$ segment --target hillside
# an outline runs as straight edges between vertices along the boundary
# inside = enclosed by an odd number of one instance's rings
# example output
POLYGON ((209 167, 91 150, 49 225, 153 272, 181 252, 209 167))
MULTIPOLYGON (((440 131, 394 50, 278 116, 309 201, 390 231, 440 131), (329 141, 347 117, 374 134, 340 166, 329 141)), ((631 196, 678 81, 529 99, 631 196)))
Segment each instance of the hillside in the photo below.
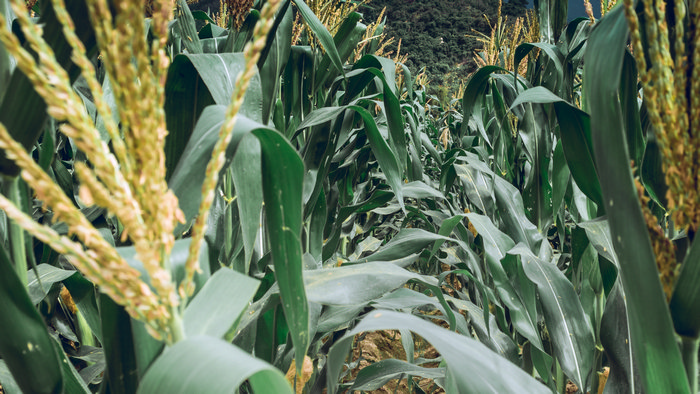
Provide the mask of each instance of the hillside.
MULTIPOLYGON (((376 20, 382 8, 386 6, 387 36, 396 38, 396 42, 389 49, 395 51, 398 40, 402 39, 401 52, 409 54, 407 64, 414 72, 425 67, 434 82, 442 83, 444 74, 453 73, 465 76, 474 70, 473 53, 480 46, 474 37, 474 31, 489 33, 490 29, 484 15, 488 16, 493 21, 497 13, 498 2, 493 0, 372 0, 369 4, 361 7, 360 11, 365 17, 366 22, 376 20)), ((509 16, 510 21, 524 14, 527 4, 527 0, 512 0, 503 4, 502 13, 509 16)))

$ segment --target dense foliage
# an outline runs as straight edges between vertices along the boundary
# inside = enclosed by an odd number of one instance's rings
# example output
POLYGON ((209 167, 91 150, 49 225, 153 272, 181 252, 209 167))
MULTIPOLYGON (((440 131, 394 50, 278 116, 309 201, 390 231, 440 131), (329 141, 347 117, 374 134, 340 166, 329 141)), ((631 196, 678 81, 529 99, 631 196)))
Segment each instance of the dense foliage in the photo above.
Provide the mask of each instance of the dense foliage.
MULTIPOLYGON (((440 1, 436 0, 420 1, 374 0, 359 9, 368 21, 375 20, 382 9, 386 6, 387 36, 396 38, 396 42, 389 46, 389 50, 396 51, 399 38, 401 42, 401 52, 408 54, 407 65, 413 70, 419 70, 425 67, 433 81, 438 85, 444 83, 445 74, 455 73, 462 78, 475 71, 474 52, 482 46, 475 40, 476 32, 490 34, 491 28, 486 17, 491 21, 496 21, 499 1, 467 0, 440 1)), ((527 1, 522 0, 503 1, 502 13, 512 21, 519 16, 524 16, 527 1)))
MULTIPOLYGON (((700 334, 700 244, 693 239, 699 225, 700 119, 693 106, 700 94, 697 42, 700 12, 691 13, 668 31, 664 14, 644 11, 644 1, 607 4, 603 18, 567 20, 566 1, 539 2, 538 41, 528 42, 498 22, 479 67, 456 97, 434 97, 423 74, 378 54, 385 24, 366 24, 340 1, 227 0, 228 14, 215 17, 188 9, 187 2, 124 0, 39 0, 30 19, 25 1, 0 0, 0 187, 0 383, 4 393, 305 393, 372 392, 395 380, 404 391, 462 393, 622 393, 697 393, 700 334), (366 357, 362 350, 372 341, 400 350, 366 357)), ((676 2, 675 15, 683 15, 683 2, 676 2)))

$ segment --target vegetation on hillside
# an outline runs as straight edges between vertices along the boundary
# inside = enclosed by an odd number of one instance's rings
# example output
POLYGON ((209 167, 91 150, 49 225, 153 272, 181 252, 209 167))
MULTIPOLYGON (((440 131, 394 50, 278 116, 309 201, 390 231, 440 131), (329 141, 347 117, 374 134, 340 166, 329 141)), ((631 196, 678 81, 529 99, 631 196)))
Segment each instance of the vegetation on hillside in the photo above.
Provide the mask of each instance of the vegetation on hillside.
MULTIPOLYGON (((477 65, 473 60, 474 52, 482 47, 475 38, 478 33, 490 34, 491 28, 487 20, 495 21, 500 2, 489 0, 435 0, 413 1, 389 0, 373 0, 362 6, 360 10, 367 20, 375 20, 381 10, 386 7, 387 28, 384 33, 389 37, 395 37, 396 41, 387 48, 392 51, 397 50, 398 40, 401 40, 401 51, 408 55, 407 65, 413 70, 419 70, 425 67, 430 78, 437 85, 444 84, 447 74, 455 74, 455 79, 464 79, 476 69, 477 65)), ((512 0, 503 4, 502 13, 512 21, 525 15, 527 0, 512 0)))

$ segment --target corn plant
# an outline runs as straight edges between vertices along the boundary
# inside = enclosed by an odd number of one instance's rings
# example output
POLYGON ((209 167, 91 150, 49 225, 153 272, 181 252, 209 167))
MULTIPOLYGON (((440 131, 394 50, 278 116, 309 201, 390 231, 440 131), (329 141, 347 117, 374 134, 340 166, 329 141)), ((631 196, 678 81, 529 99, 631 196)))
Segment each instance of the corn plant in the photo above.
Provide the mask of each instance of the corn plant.
POLYGON ((368 392, 397 379, 411 392, 696 392, 698 344, 695 291, 694 191, 693 82, 694 65, 693 27, 697 12, 684 18, 682 2, 674 5, 673 30, 659 6, 628 2, 609 11, 599 22, 581 18, 564 25, 562 1, 539 2, 540 42, 525 42, 511 49, 512 70, 486 64, 468 80, 461 98, 430 97, 425 81, 395 59, 380 56, 382 23, 367 26, 359 13, 350 10, 332 21, 301 0, 226 2, 217 24, 204 12, 191 12, 184 1, 43 0, 34 7, 39 19, 29 19, 25 2, 2 0, 0 64, 0 170, 3 175, 0 202, 0 382, 5 392, 164 392, 368 392), (358 371, 357 340, 370 331, 399 332, 395 345, 406 357, 378 360, 358 371), (416 357, 419 337, 435 349, 437 358, 416 357), (659 108, 670 96, 674 110, 667 115, 659 108), (631 31, 633 55, 624 46, 631 31), (305 39, 294 38, 303 21, 305 39))

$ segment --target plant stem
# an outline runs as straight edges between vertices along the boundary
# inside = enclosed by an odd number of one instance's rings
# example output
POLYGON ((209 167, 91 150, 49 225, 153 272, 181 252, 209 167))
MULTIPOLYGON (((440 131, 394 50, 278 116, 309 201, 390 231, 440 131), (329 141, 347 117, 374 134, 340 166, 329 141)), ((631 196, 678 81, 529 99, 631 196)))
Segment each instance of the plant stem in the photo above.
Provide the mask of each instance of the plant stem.
POLYGON ((555 370, 555 378, 557 393, 565 394, 566 392, 566 385, 565 376, 561 367, 559 363, 558 359, 555 358, 554 362, 555 370))
MULTIPOLYGON (((27 270, 28 272, 24 232, 22 228, 13 221, 9 221, 9 230, 12 259, 18 276, 23 284, 26 286, 28 282, 27 270)), ((5 181, 7 182, 6 195, 13 204, 18 207, 23 208, 23 203, 20 194, 20 189, 19 185, 20 179, 18 176, 11 179, 6 177, 5 181)))
POLYGON ((695 338, 682 336, 682 355, 684 364, 688 378, 689 385, 692 393, 697 393, 699 388, 698 381, 698 357, 700 349, 700 338, 695 338))
POLYGON ((603 292, 596 294, 596 301, 594 305, 595 322, 594 323, 596 345, 595 346, 595 353, 594 358, 595 362, 594 367, 594 372, 591 377, 591 383, 589 387, 592 393, 598 391, 600 377, 598 373, 602 371, 602 358, 604 349, 600 338, 600 332, 602 317, 605 307, 605 301, 603 292))
POLYGON ((172 336, 169 344, 167 345, 171 346, 185 339, 185 335, 184 331, 183 322, 178 308, 174 306, 171 310, 172 316, 170 320, 170 327, 172 336))

